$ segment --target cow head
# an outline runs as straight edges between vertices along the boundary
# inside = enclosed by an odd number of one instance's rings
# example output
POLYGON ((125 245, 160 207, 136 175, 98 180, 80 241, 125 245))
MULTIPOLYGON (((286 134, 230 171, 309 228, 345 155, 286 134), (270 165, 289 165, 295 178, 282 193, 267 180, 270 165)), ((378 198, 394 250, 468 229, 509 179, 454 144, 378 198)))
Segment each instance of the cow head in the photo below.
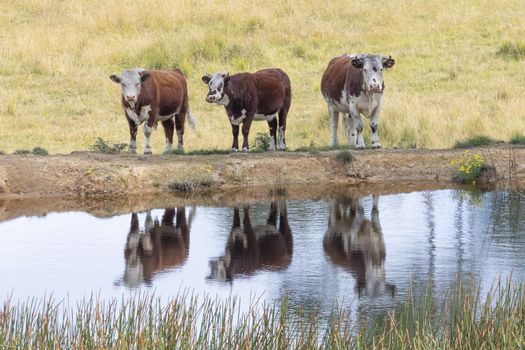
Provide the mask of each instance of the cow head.
POLYGON ((391 56, 387 57, 376 55, 361 54, 353 56, 351 63, 356 68, 362 70, 363 76, 364 86, 367 92, 376 93, 382 93, 384 86, 383 70, 386 68, 391 68, 395 64, 395 60, 391 56))
POLYGON ((120 76, 116 75, 111 75, 110 78, 113 82, 120 84, 122 89, 122 95, 124 100, 129 103, 132 108, 133 108, 139 97, 141 90, 142 84, 150 78, 150 74, 146 72, 142 69, 137 69, 133 70, 127 70, 123 72, 120 76))
POLYGON ((206 97, 206 101, 210 103, 216 103, 224 105, 228 105, 229 101, 228 97, 225 93, 225 89, 228 84, 230 80, 229 73, 216 73, 212 75, 207 74, 202 77, 202 81, 207 84, 209 89, 208 93, 206 97))

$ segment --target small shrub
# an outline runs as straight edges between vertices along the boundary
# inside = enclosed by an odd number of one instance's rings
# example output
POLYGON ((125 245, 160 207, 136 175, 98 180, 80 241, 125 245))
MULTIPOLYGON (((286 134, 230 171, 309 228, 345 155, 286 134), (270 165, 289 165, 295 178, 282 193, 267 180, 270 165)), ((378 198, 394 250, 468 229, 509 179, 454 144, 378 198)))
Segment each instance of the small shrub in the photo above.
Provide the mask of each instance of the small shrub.
POLYGON ((451 165, 454 169, 456 171, 455 180, 461 183, 469 183, 473 184, 486 168, 486 164, 483 158, 480 154, 474 154, 469 151, 465 151, 461 157, 457 159, 452 160, 451 165))
POLYGON ((269 150, 270 148, 270 137, 268 133, 257 133, 255 139, 255 143, 254 150, 264 152, 269 150))
POLYGON ((525 145, 525 135, 517 135, 513 137, 512 137, 510 141, 511 144, 518 145, 525 145))
POLYGON ((346 164, 351 163, 354 159, 353 155, 348 151, 346 150, 342 150, 336 154, 336 159, 340 162, 344 164, 346 164))
POLYGON ((455 144, 454 148, 466 148, 477 147, 486 146, 498 143, 501 142, 484 135, 478 135, 463 141, 459 141, 455 144))
POLYGON ((95 142, 90 148, 90 151, 99 153, 108 154, 118 154, 122 152, 127 146, 127 144, 123 143, 118 143, 116 144, 110 143, 106 141, 99 137, 95 142))
POLYGON ((48 156, 49 154, 47 150, 43 148, 39 147, 35 147, 32 152, 32 154, 40 156, 48 156))
POLYGON ((525 43, 506 43, 502 45, 501 45, 496 53, 497 56, 508 59, 512 59, 517 61, 520 60, 525 59, 525 43))
POLYGON ((24 149, 20 149, 16 150, 13 154, 18 155, 22 155, 31 154, 31 151, 24 149))
POLYGON ((4 155, 6 154, 2 151, 0 151, 0 155, 4 155))

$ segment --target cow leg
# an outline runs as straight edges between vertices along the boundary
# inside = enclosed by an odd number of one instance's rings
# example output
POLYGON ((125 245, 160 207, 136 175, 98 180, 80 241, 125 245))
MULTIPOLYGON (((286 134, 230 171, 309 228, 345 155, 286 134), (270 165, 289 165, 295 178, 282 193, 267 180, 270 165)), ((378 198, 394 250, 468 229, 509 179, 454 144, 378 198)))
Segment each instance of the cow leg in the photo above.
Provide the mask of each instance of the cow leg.
POLYGON ((155 119, 158 114, 158 108, 150 109, 148 105, 148 109, 147 111, 148 117, 144 124, 144 134, 146 139, 145 144, 144 151, 144 155, 151 155, 152 153, 151 142, 150 138, 151 138, 152 131, 155 121, 155 119))
POLYGON ((181 111, 175 118, 175 127, 177 132, 178 142, 178 149, 182 151, 184 150, 183 142, 184 128, 184 124, 186 116, 186 110, 181 110, 181 111))
POLYGON ((173 143, 174 126, 174 122, 172 118, 162 121, 163 129, 164 127, 165 139, 165 153, 171 152, 173 143))
POLYGON ((330 117, 330 126, 332 134, 331 141, 331 145, 334 146, 338 146, 339 142, 338 141, 338 130, 339 116, 339 112, 334 109, 336 108, 330 105, 328 105, 330 117))
POLYGON ((374 149, 382 148, 381 147, 379 140, 378 132, 379 112, 379 108, 377 108, 371 116, 370 119, 370 125, 372 133, 371 142, 371 147, 374 149))
POLYGON ((351 103, 350 110, 350 114, 353 120, 355 128, 357 132, 357 140, 356 149, 364 149, 365 147, 364 140, 362 135, 363 127, 362 119, 360 114, 357 110, 355 104, 356 103, 351 103))
POLYGON ((242 127, 243 141, 243 150, 244 152, 248 152, 249 148, 249 139, 248 141, 250 127, 254 116, 254 112, 250 112, 247 116, 245 120, 244 119, 242 127))
POLYGON ((232 128, 233 140, 231 151, 233 152, 237 152, 239 147, 238 144, 239 126, 240 125, 236 125, 232 124, 232 128))
POLYGON ((356 147, 356 135, 355 124, 353 118, 347 113, 345 113, 343 117, 345 122, 346 131, 347 131, 349 145, 352 147, 356 147))
POLYGON ((137 128, 137 124, 131 119, 126 115, 126 118, 129 124, 130 136, 129 153, 136 153, 137 144, 136 142, 137 128))
POLYGON ((279 150, 285 150, 286 148, 285 133, 286 129, 286 125, 287 115, 290 105, 290 99, 285 100, 285 105, 279 112, 279 150))
POLYGON ((275 151, 276 145, 277 125, 277 118, 273 118, 273 119, 268 121, 269 130, 270 134, 270 142, 269 151, 275 151))
POLYGON ((277 202, 271 202, 270 208, 270 212, 267 221, 267 225, 276 226, 277 222, 277 202))

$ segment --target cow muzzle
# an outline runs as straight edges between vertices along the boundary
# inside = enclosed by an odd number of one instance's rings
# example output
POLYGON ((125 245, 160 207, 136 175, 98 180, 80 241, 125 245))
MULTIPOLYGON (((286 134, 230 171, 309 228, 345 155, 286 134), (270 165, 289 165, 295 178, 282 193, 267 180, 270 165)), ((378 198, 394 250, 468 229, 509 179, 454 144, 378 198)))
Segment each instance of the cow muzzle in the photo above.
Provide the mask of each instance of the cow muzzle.
POLYGON ((373 93, 380 93, 382 92, 382 88, 380 84, 374 83, 369 85, 369 91, 373 93))
POLYGON ((212 103, 216 101, 216 97, 212 95, 207 95, 206 97, 206 101, 210 103, 212 103))

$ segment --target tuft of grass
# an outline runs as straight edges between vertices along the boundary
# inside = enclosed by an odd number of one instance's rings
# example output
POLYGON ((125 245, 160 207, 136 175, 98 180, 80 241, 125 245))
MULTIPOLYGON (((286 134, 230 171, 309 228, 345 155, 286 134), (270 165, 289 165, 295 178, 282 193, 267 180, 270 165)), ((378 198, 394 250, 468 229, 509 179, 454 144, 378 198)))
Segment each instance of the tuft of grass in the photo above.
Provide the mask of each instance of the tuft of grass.
POLYGON ((0 155, 5 155, 5 152, 1 151, 0 150, 0 155))
POLYGON ((525 135, 517 135, 513 137, 512 137, 510 141, 510 144, 519 145, 525 145, 525 135))
POLYGON ((22 155, 31 154, 31 151, 26 149, 19 149, 14 152, 13 153, 13 154, 18 155, 22 155))
POLYGON ((343 150, 339 152, 335 156, 337 160, 343 164, 347 164, 352 162, 354 159, 352 153, 347 150, 343 150))
POLYGON ((495 144, 501 142, 484 135, 478 135, 465 140, 456 142, 456 143, 453 148, 468 148, 486 146, 495 144))
POLYGON ((260 132, 256 134, 255 138, 254 147, 253 151, 265 152, 269 150, 270 146, 270 137, 269 133, 262 133, 260 132))
POLYGON ((500 46, 497 50, 496 55, 503 58, 515 60, 517 61, 525 59, 525 43, 517 42, 512 43, 508 42, 500 46))
POLYGON ((178 174, 176 179, 168 184, 168 189, 171 191, 189 193, 191 193, 208 188, 212 185, 213 181, 210 169, 189 169, 179 174, 178 174))
POLYGON ((49 154, 49 152, 45 149, 41 147, 36 147, 32 150, 32 154, 40 156, 48 156, 49 154))
POLYGON ((215 148, 213 149, 207 149, 195 150, 184 153, 187 155, 206 155, 225 154, 230 154, 230 150, 227 150, 215 148))
POLYGON ((98 137, 94 144, 90 147, 90 151, 99 153, 108 154, 118 154, 122 152, 128 145, 124 143, 116 143, 118 144, 111 143, 102 139, 102 138, 98 137))

